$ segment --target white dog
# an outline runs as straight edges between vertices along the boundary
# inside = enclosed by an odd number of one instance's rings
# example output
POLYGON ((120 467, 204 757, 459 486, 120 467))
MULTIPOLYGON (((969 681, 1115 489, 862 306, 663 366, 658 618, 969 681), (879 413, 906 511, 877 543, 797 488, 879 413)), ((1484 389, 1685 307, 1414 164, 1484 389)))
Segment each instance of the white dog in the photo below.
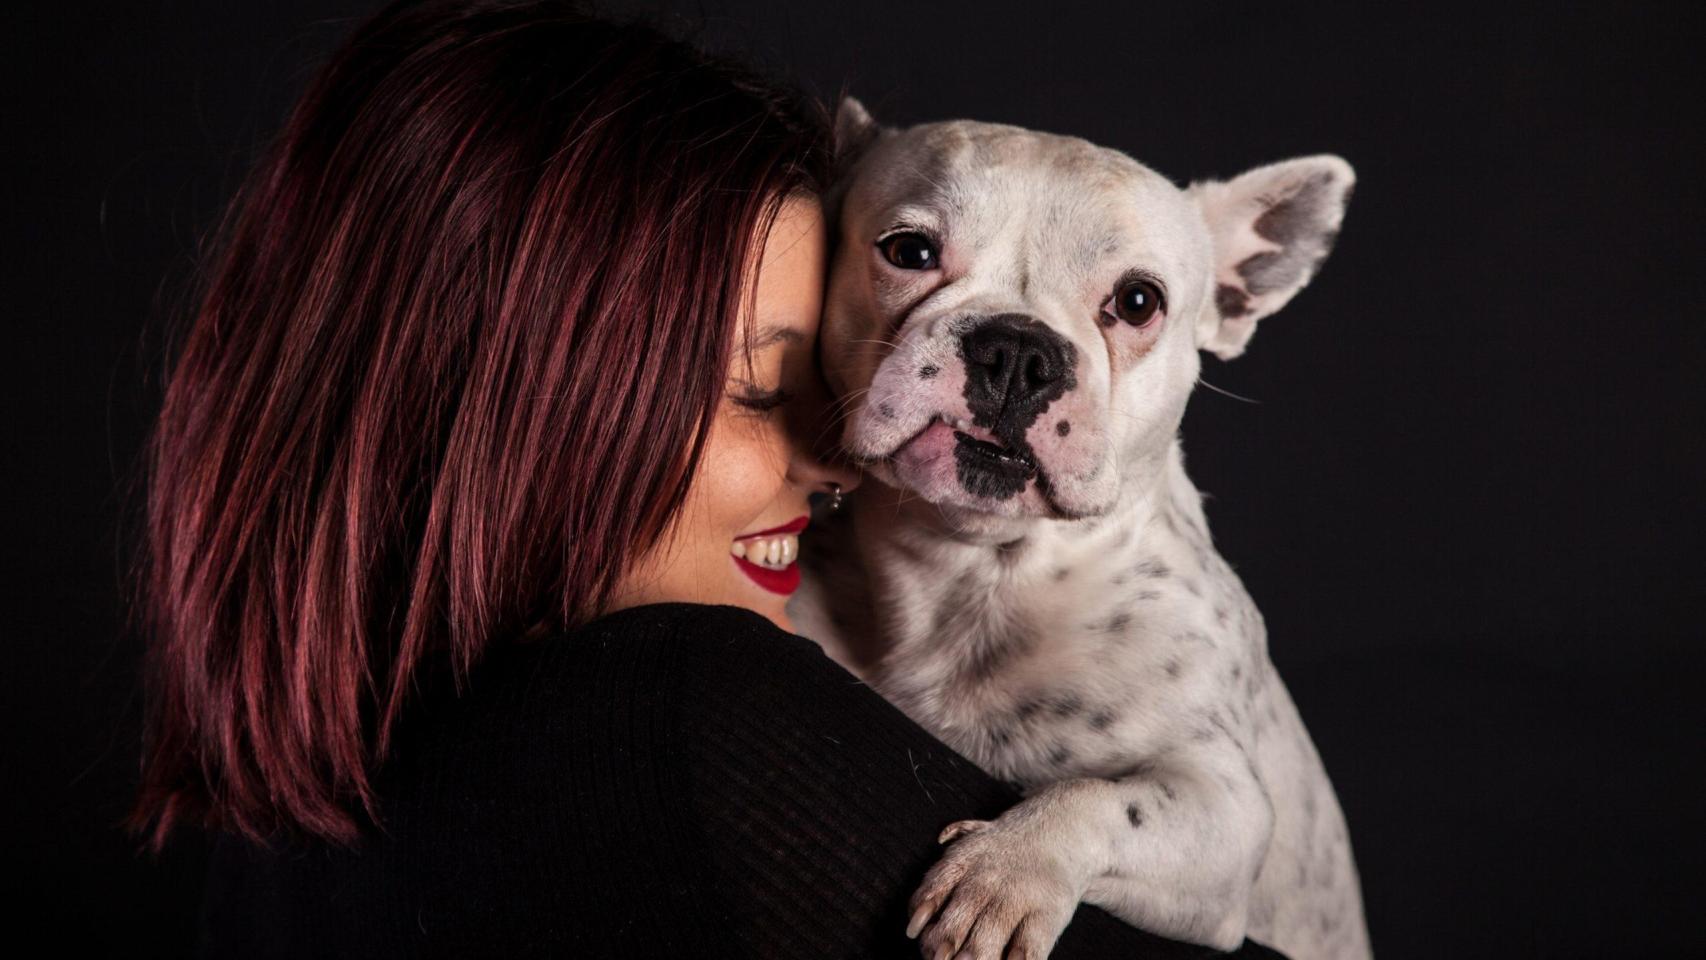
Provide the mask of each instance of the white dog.
POLYGON ((1234 572, 1213 548, 1198 493, 1184 471, 1178 429, 1206 349, 1225 359, 1241 354, 1260 319, 1278 310, 1310 280, 1334 241, 1355 176, 1343 159, 1324 155, 1291 160, 1183 190, 1123 154, 1076 139, 966 120, 882 129, 851 99, 837 116, 839 233, 821 343, 827 376, 846 405, 841 444, 870 474, 845 518, 828 526, 793 614, 799 628, 925 727, 993 775, 1021 785, 1027 798, 995 821, 962 821, 944 829, 945 854, 915 894, 910 929, 929 956, 1044 957, 1082 900, 1162 935, 1232 949, 1248 934, 1301 960, 1368 956, 1368 940, 1345 822, 1316 751, 1268 656, 1263 621, 1234 572))

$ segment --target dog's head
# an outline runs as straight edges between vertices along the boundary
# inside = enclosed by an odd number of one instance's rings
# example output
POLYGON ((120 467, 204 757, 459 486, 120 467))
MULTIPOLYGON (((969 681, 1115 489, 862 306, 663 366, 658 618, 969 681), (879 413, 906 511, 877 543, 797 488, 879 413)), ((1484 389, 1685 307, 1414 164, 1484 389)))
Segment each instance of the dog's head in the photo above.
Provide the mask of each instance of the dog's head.
POLYGON ((842 446, 877 478, 964 518, 1081 518, 1107 513, 1118 502, 1123 481, 1158 468, 1174 438, 1199 370, 1199 348, 1228 359, 1242 352, 1258 320, 1278 310, 1309 281, 1332 246, 1355 178, 1350 166, 1335 156, 1312 156, 1261 167, 1226 182, 1199 182, 1184 190, 1120 152, 1075 139, 1002 125, 957 121, 894 129, 879 127, 856 100, 843 101, 835 124, 840 179, 832 197, 840 228, 822 335, 825 371, 843 406, 842 446))

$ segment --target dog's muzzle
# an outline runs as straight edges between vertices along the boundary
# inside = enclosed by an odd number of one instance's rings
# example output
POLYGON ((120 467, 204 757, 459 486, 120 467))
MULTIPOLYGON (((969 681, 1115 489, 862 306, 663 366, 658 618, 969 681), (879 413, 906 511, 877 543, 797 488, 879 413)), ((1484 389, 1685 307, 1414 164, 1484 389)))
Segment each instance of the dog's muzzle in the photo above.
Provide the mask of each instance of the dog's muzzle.
POLYGON ((1046 408, 1075 385, 1073 348, 1062 336, 1026 314, 1002 314, 972 320, 960 338, 959 349, 966 370, 963 393, 975 430, 955 430, 954 458, 959 486, 976 497, 1003 500, 1016 496, 1039 472, 1037 457, 1025 435, 1046 408))

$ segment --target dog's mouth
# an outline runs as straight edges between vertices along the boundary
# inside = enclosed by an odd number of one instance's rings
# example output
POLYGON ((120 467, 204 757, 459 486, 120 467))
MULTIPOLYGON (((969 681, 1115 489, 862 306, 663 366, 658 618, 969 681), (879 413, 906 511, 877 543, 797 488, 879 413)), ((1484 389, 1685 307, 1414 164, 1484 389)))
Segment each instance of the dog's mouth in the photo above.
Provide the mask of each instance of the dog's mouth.
POLYGON ((991 440, 980 439, 960 430, 955 430, 958 460, 965 467, 986 471, 1009 479, 1022 481, 1031 479, 1037 474, 1038 466, 1034 458, 1027 453, 991 440))

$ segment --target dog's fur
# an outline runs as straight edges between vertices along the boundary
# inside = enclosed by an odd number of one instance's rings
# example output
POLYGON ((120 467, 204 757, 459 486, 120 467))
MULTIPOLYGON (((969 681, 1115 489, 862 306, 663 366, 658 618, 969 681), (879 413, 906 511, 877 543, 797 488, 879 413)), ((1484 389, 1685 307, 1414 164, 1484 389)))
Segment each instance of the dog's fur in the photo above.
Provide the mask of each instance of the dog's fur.
POLYGON ((1366 957, 1369 947, 1345 823, 1319 758, 1268 656, 1262 619, 1235 574, 1211 545, 1199 494, 1185 474, 1177 430, 1200 367, 1199 348, 1228 359, 1242 352, 1258 320, 1283 306, 1313 275, 1335 239, 1355 175, 1337 156, 1305 157, 1182 189, 1121 153, 1071 138, 967 120, 882 129, 851 99, 836 119, 841 179, 830 200, 839 233, 821 343, 826 373, 843 403, 841 444, 869 473, 846 513, 810 543, 807 584, 791 608, 798 628, 956 750, 1027 792, 1025 800, 995 821, 951 824, 945 852, 912 901, 926 957, 965 948, 976 957, 1044 956, 1082 899, 1161 934, 1230 949, 1248 934, 1301 959, 1366 957), (1035 470, 1016 490, 968 463, 954 429, 1023 457, 1035 470), (1145 325, 1103 311, 1119 284, 1141 275, 1163 293, 1164 310, 1145 325), (931 236, 941 252, 936 270, 899 270, 877 245, 900 229, 931 236), (992 396, 974 382, 1014 357, 1033 363, 1034 386, 992 396), (989 324, 1004 324, 997 367, 968 343, 989 324))

